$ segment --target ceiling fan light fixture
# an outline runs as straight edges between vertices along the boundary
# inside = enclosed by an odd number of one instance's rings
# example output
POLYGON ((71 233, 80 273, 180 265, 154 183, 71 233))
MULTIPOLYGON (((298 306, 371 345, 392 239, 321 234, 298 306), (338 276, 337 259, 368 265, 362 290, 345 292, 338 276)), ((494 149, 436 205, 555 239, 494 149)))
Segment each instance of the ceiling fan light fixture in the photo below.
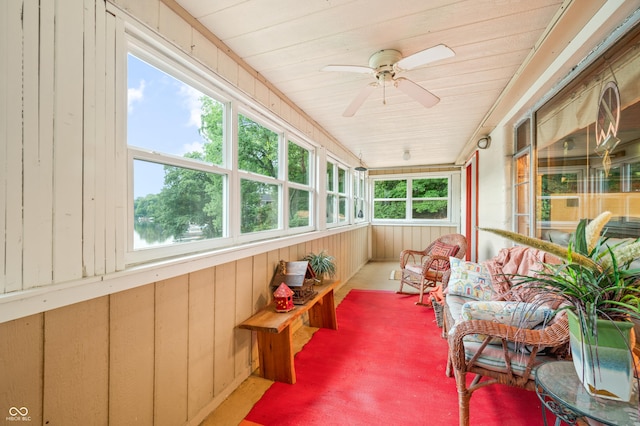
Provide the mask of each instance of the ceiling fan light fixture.
POLYGON ((323 71, 335 71, 373 74, 376 81, 366 86, 357 95, 341 115, 345 117, 352 117, 375 88, 382 86, 383 94, 383 104, 386 104, 386 85, 392 85, 428 109, 441 101, 438 97, 421 86, 412 81, 402 77, 397 77, 398 73, 426 65, 435 61, 454 56, 454 51, 441 43, 403 58, 401 52, 395 49, 385 49, 375 52, 369 59, 369 66, 349 65, 329 65, 322 68, 323 71))

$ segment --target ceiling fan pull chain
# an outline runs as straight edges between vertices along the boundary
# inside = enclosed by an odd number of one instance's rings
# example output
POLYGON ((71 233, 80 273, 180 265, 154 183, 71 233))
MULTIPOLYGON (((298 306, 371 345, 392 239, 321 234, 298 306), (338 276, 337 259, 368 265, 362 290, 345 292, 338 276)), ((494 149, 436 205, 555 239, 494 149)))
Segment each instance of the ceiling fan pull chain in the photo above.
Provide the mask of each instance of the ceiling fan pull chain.
POLYGON ((386 105, 386 82, 383 80, 382 84, 383 88, 383 105, 386 105))

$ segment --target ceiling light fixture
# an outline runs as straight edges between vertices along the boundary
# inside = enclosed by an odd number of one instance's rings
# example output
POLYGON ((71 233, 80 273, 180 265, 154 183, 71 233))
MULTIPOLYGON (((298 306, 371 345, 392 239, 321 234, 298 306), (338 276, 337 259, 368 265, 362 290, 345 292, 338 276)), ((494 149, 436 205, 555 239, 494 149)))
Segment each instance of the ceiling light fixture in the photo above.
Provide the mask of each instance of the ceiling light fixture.
POLYGON ((367 171, 367 168, 363 166, 362 159, 362 153, 360 153, 359 158, 359 166, 355 167, 355 170, 359 172, 363 172, 367 171))
POLYGON ((408 161, 411 157, 409 150, 405 150, 402 157, 404 159, 402 160, 408 161))

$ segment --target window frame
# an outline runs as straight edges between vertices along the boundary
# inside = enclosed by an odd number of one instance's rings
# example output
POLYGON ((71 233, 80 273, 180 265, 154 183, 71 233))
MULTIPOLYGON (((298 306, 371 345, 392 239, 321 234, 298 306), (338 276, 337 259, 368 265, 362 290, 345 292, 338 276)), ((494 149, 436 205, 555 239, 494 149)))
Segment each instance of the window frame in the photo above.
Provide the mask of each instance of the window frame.
MULTIPOLYGON (((415 224, 437 226, 457 226, 460 222, 460 199, 461 195, 460 180, 460 171, 449 171, 447 172, 432 172, 409 174, 392 174, 369 177, 369 182, 371 194, 370 199, 370 219, 372 224, 415 224), (411 218, 413 209, 412 180, 433 179, 439 179, 445 177, 448 181, 447 212, 447 217, 443 219, 415 219, 411 218), (406 193, 406 198, 376 198, 374 188, 377 181, 389 181, 391 180, 407 180, 406 193), (385 219, 375 218, 375 207, 376 201, 385 201, 387 200, 399 201, 401 200, 406 202, 404 219, 385 219)), ((416 198, 414 199, 422 202, 425 198, 416 198)))
POLYGON ((301 134, 280 118, 208 71, 188 57, 153 39, 147 39, 137 31, 127 31, 122 51, 123 55, 117 61, 123 73, 127 77, 127 61, 130 54, 181 82, 224 104, 223 164, 219 165, 130 145, 127 139, 127 78, 121 83, 123 107, 123 146, 126 151, 127 171, 127 189, 123 194, 126 205, 124 256, 125 265, 139 264, 168 258, 224 249, 240 245, 319 230, 317 202, 319 192, 316 168, 319 156, 319 145, 301 134), (136 160, 146 161, 162 165, 174 166, 223 175, 226 183, 225 189, 224 228, 222 237, 197 241, 182 242, 137 249, 133 249, 134 197, 133 167, 136 160), (278 154, 278 177, 269 177, 238 169, 238 113, 277 133, 279 139, 278 154), (278 185, 278 225, 276 229, 246 233, 240 233, 240 213, 241 201, 240 183, 243 178, 264 183, 278 185), (309 185, 288 181, 288 142, 294 143, 309 151, 309 185), (300 227, 289 227, 289 215, 288 194, 289 188, 305 190, 310 192, 309 225, 300 227))

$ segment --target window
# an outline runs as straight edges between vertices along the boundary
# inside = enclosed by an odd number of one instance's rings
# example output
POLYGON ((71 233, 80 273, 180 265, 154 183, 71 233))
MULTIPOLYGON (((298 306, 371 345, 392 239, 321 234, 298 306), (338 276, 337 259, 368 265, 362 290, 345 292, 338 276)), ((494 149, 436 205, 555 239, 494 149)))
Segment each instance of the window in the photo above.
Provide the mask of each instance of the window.
POLYGON ((535 132, 537 149, 536 216, 535 220, 536 236, 545 237, 546 230, 573 231, 581 218, 592 219, 604 211, 612 212, 613 216, 606 228, 606 237, 640 237, 640 194, 638 182, 640 158, 640 101, 640 91, 637 85, 640 55, 636 48, 640 35, 639 29, 606 52, 606 66, 596 59, 576 78, 560 91, 536 112, 535 132))
POLYGON ((223 165, 224 129, 222 118, 226 106, 192 86, 171 76, 132 55, 128 54, 128 120, 127 135, 133 170, 133 213, 132 246, 134 250, 178 243, 220 238, 226 236, 226 208, 223 194, 227 191, 228 171, 219 166, 223 165))
POLYGON ((348 180, 349 175, 346 168, 339 164, 334 160, 328 159, 326 165, 326 187, 327 199, 326 206, 326 220, 328 226, 334 225, 345 224, 350 222, 349 212, 351 211, 349 207, 349 201, 353 198, 353 194, 348 192, 350 188, 348 180))
POLYGON ((287 147, 288 155, 288 188, 289 228, 305 227, 311 225, 312 198, 313 192, 311 187, 312 165, 312 152, 308 149, 292 141, 288 141, 287 147))
POLYGON ((347 192, 348 185, 347 178, 347 170, 341 167, 337 167, 338 177, 338 223, 344 223, 349 220, 348 211, 348 200, 349 200, 347 192))
MULTIPOLYGON (((205 74, 188 64, 180 64, 132 37, 127 56, 128 97, 127 136, 129 171, 129 206, 127 263, 137 263, 149 260, 224 247, 313 230, 317 221, 314 215, 316 187, 315 172, 316 152, 310 141, 276 123, 267 111, 241 101, 227 94, 220 82, 208 79, 205 74)), ((336 224, 347 222, 348 191, 349 185, 345 168, 336 164, 332 174, 332 195, 335 199, 332 209, 336 224)))
POLYGON ((238 168, 245 173, 241 174, 240 196, 241 204, 241 234, 278 229, 280 223, 281 199, 282 183, 277 179, 279 175, 279 147, 280 135, 274 131, 239 113, 238 118, 238 168))
POLYGON ((531 228, 531 206, 530 202, 531 196, 531 120, 527 119, 516 128, 515 148, 516 152, 514 159, 515 164, 514 171, 513 184, 514 192, 513 196, 514 200, 515 232, 530 236, 531 228))
POLYGON ((353 214, 356 222, 365 220, 366 211, 365 200, 365 177, 363 172, 355 172, 352 179, 353 185, 353 214))
POLYGON ((326 164, 326 221, 328 225, 334 224, 338 224, 338 176, 337 178, 338 171, 338 167, 336 163, 330 160, 328 160, 326 164))
POLYGON ((452 201, 451 180, 453 176, 436 176, 395 179, 374 179, 373 184, 373 217, 377 220, 430 221, 453 221, 451 205, 452 201))

